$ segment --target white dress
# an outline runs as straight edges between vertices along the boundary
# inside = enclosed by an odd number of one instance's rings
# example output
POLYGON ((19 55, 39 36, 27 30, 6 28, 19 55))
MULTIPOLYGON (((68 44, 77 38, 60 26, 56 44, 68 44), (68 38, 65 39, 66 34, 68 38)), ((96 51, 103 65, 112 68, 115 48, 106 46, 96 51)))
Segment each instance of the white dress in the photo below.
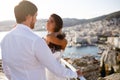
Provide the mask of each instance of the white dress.
MULTIPOLYGON (((57 76, 51 72, 47 69, 46 70, 46 74, 47 80, 68 80, 66 78, 62 78, 57 76)), ((54 53, 53 54, 53 55, 61 64, 60 60, 62 57, 63 51, 58 51, 54 53)), ((63 66, 64 66, 64 65, 63 64, 63 66)))

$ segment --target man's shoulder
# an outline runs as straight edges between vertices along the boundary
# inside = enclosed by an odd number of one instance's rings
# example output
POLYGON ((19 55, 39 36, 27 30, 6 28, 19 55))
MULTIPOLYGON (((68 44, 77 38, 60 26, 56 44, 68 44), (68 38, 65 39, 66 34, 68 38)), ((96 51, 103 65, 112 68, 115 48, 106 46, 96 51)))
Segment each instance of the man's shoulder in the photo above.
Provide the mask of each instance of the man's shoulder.
POLYGON ((41 37, 39 36, 33 32, 32 31, 29 35, 30 38, 34 40, 38 39, 39 38, 41 37))
POLYGON ((5 39, 6 41, 9 36, 10 32, 6 32, 5 36, 1 39, 0 45, 3 45, 1 44, 5 43, 5 39))

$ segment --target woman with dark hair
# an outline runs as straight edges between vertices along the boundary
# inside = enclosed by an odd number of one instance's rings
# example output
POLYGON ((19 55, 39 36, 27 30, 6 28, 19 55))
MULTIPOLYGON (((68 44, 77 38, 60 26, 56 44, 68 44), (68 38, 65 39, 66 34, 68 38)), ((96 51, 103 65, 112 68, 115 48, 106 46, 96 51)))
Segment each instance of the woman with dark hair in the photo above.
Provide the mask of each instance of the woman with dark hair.
MULTIPOLYGON (((62 54, 67 44, 67 40, 65 39, 65 35, 66 34, 62 33, 63 22, 61 18, 61 17, 56 14, 52 14, 47 22, 47 25, 46 25, 48 33, 45 39, 49 47, 53 53, 53 57, 54 55, 56 59, 60 62, 60 60, 62 56, 62 54)), ((47 80, 54 80, 52 79, 57 80, 67 80, 59 77, 58 77, 50 72, 51 71, 46 70, 47 76, 47 80)))
POLYGON ((45 37, 47 44, 48 42, 48 45, 54 54, 55 51, 64 50, 67 44, 67 40, 65 39, 65 35, 63 32, 62 34, 63 22, 61 18, 61 17, 56 14, 52 14, 47 22, 46 26, 47 26, 48 35, 46 37, 46 39, 45 37))

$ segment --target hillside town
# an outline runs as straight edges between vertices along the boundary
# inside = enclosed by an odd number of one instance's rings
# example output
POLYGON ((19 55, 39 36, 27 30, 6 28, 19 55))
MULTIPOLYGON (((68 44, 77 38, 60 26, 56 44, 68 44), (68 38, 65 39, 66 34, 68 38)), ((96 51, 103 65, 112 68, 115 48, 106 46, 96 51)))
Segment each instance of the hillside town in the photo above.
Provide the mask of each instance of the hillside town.
POLYGON ((120 35, 120 17, 119 19, 115 19, 115 18, 109 21, 105 20, 103 20, 94 22, 86 23, 88 24, 77 25, 73 27, 65 28, 62 30, 67 34, 67 38, 66 39, 68 40, 69 44, 68 46, 72 46, 70 45, 74 46, 74 44, 81 44, 96 45, 94 44, 98 43, 99 39, 102 39, 101 36, 112 37, 119 37, 120 35))

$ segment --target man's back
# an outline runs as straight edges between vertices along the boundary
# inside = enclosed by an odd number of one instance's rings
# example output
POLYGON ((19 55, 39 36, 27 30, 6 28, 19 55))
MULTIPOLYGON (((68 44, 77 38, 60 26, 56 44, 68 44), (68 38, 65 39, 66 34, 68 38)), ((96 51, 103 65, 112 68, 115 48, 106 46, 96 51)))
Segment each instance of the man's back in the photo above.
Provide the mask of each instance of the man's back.
POLYGON ((9 72, 10 76, 12 76, 13 80, 39 80, 37 79, 41 80, 45 80, 41 78, 43 77, 40 77, 41 74, 41 76, 45 76, 44 73, 44 67, 41 66, 37 60, 34 53, 33 48, 34 41, 38 38, 40 38, 32 32, 27 26, 20 24, 16 26, 16 28, 9 33, 7 35, 4 39, 2 43, 2 47, 1 45, 2 50, 2 54, 3 62, 8 69, 10 69, 9 72), (22 77, 18 79, 19 76, 20 76, 22 77))
POLYGON ((73 78, 77 77, 77 73, 72 71, 71 70, 64 67, 58 62, 52 54, 51 50, 49 48, 44 40, 43 40, 32 32, 31 29, 26 26, 22 24, 18 24, 15 29, 8 33, 2 41, 1 46, 2 55, 3 65, 3 69, 7 77, 11 80, 46 80, 45 67, 57 76, 64 78, 73 78))

